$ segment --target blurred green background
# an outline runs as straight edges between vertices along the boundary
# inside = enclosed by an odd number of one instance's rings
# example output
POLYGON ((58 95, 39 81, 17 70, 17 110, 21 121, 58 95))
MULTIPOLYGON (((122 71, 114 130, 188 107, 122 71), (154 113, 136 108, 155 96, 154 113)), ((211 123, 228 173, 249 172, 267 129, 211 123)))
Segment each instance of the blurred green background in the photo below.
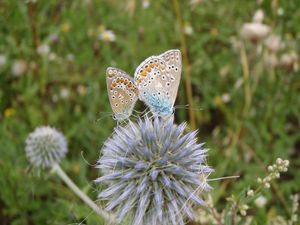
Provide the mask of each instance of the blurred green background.
MULTIPOLYGON (((210 149, 208 163, 217 171, 210 176, 240 175, 240 179, 211 182, 214 188, 212 195, 218 209, 222 210, 229 196, 250 186, 255 187, 257 177, 266 175, 265 168, 279 157, 290 160, 290 169, 264 195, 267 200, 266 206, 261 208, 254 205, 249 214, 254 217, 252 224, 267 224, 267 219, 280 215, 288 218, 291 205, 289 196, 300 189, 299 171, 300 135, 299 128, 300 108, 298 54, 300 47, 300 2, 296 0, 262 0, 258 1, 226 0, 202 0, 182 1, 142 0, 111 1, 100 0, 46 1, 1 0, 0 5, 0 176, 0 224, 7 225, 36 224, 103 224, 54 174, 45 172, 40 175, 30 169, 24 151, 24 143, 27 136, 36 126, 49 125, 62 131, 67 136, 70 151, 61 165, 70 176, 92 199, 96 199, 97 189, 92 181, 100 175, 93 166, 99 156, 102 144, 110 135, 116 122, 107 114, 111 112, 106 90, 105 73, 107 67, 116 66, 133 75, 136 67, 149 55, 157 55, 169 49, 180 48, 184 55, 183 72, 176 105, 194 104, 186 109, 176 109, 176 122, 188 121, 190 128, 200 129, 199 141, 206 142, 206 147, 210 149), (269 28, 268 35, 256 36, 251 31, 243 30, 244 23, 251 23, 253 15, 260 8, 264 13, 263 24, 269 28), (268 37, 274 35, 280 39, 280 48, 275 51, 268 37), (187 90, 192 90, 192 100, 187 97, 187 90)), ((142 111, 146 107, 139 102, 136 109, 142 111)))

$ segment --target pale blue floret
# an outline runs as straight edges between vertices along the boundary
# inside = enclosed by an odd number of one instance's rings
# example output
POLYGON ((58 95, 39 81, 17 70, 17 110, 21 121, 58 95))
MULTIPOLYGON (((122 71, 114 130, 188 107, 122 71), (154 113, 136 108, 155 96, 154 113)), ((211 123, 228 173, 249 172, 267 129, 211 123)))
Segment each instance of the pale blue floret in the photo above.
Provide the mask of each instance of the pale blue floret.
POLYGON ((204 206, 205 202, 201 198, 200 193, 211 190, 206 180, 207 176, 213 171, 206 163, 207 150, 203 149, 203 144, 197 144, 197 131, 191 132, 185 134, 186 123, 175 125, 172 117, 165 119, 154 116, 153 120, 146 117, 140 120, 136 123, 130 122, 125 126, 117 126, 112 136, 105 143, 101 152, 102 156, 98 161, 97 168, 101 169, 103 176, 98 178, 95 182, 108 184, 106 188, 97 197, 107 201, 106 209, 115 211, 119 220, 127 219, 129 224, 136 225, 155 225, 159 224, 170 225, 184 225, 188 219, 194 219, 196 214, 194 206, 204 206))

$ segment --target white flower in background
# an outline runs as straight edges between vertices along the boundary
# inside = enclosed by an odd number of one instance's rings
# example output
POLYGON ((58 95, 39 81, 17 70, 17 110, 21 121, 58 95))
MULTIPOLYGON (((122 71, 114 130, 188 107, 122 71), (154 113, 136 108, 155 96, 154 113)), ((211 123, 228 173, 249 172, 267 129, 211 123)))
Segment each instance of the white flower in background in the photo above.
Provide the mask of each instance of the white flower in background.
POLYGON ((5 55, 1 54, 0 55, 0 67, 5 65, 7 61, 7 59, 5 55))
POLYGON ((262 23, 264 18, 264 12, 260 9, 256 11, 252 19, 253 22, 256 23, 262 23))
POLYGON ((278 8, 277 13, 279 16, 283 16, 284 14, 284 9, 282 8, 278 8))
POLYGON ((282 42, 280 37, 276 35, 273 34, 271 35, 265 40, 265 44, 268 49, 273 52, 276 52, 284 48, 284 43, 282 42))
POLYGON ((115 33, 111 30, 105 30, 101 32, 100 32, 99 36, 99 40, 106 42, 114 42, 116 41, 116 37, 115 33))
POLYGON ((230 102, 231 98, 230 94, 226 93, 225 93, 223 94, 222 94, 221 98, 224 103, 226 103, 230 102))
POLYGON ((42 56, 45 56, 49 54, 50 50, 50 49, 49 45, 45 44, 43 44, 37 47, 37 53, 42 56))
POLYGON ((150 1, 148 0, 143 0, 142 3, 143 8, 145 9, 149 8, 150 4, 150 1))
POLYGON ((270 31, 270 27, 262 23, 264 16, 264 14, 262 10, 258 10, 254 15, 253 18, 253 22, 249 23, 244 23, 241 29, 240 33, 242 38, 246 40, 250 40, 254 42, 256 42, 266 37, 270 31))
POLYGON ((254 196, 254 191, 251 189, 247 191, 247 196, 252 197, 254 196))
POLYGON ((265 197, 262 195, 260 196, 257 198, 256 198, 254 202, 255 204, 258 208, 262 208, 266 205, 267 201, 266 197, 265 197))
POLYGON ((297 53, 293 51, 293 52, 283 54, 280 59, 280 64, 284 67, 288 69, 298 70, 298 62, 299 58, 297 53))
POLYGON ((57 55, 55 53, 51 52, 49 55, 49 60, 51 61, 55 61, 57 59, 57 55))
POLYGON ((26 72, 27 68, 27 63, 23 60, 18 60, 14 61, 14 62, 12 66, 11 71, 14 76, 20 76, 24 74, 26 72))
POLYGON ((259 23, 245 23, 242 27, 241 31, 240 33, 242 38, 246 40, 250 40, 255 42, 260 40, 267 36, 270 30, 269 26, 259 23))
POLYGON ((26 140, 26 145, 25 149, 26 155, 32 165, 36 167, 44 168, 53 166, 61 161, 62 158, 64 158, 68 150, 67 147, 67 142, 63 134, 55 129, 48 126, 42 126, 44 127, 39 127, 35 129, 32 133, 30 133, 26 140))
POLYGON ((69 98, 70 94, 70 93, 69 89, 66 88, 62 88, 60 91, 60 96, 62 99, 66 99, 69 98))
POLYGON ((191 36, 194 32, 194 30, 190 23, 191 22, 186 22, 184 25, 184 33, 187 35, 191 36))

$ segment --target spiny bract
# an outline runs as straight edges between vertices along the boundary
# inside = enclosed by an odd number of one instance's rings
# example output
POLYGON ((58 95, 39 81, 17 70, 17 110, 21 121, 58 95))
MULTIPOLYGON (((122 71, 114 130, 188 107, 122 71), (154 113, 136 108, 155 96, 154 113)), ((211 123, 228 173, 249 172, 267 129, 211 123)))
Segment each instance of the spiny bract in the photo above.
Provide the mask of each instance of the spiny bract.
POLYGON ((55 129, 48 126, 39 127, 34 130, 34 132, 30 133, 26 141, 26 145, 25 149, 26 155, 30 162, 33 166, 43 168, 50 167, 60 162, 61 159, 64 158, 68 150, 67 147, 67 142, 63 134, 55 129))
POLYGON ((206 180, 207 176, 213 171, 205 162, 207 150, 202 148, 203 144, 197 144, 197 131, 191 132, 184 134, 186 123, 183 123, 177 126, 173 122, 173 118, 165 119, 155 117, 152 120, 145 116, 145 119, 139 119, 137 123, 130 122, 125 126, 117 126, 112 136, 106 141, 102 150, 102 157, 98 160, 97 168, 101 169, 103 176, 96 179, 97 183, 104 182, 108 184, 108 188, 102 191, 98 196, 99 199, 108 200, 106 207, 107 211, 114 210, 120 221, 125 220, 129 221, 132 225, 163 225, 184 225, 186 220, 195 218, 195 213, 192 206, 196 205, 201 206, 206 204, 199 196, 203 191, 208 191, 211 189, 206 180))

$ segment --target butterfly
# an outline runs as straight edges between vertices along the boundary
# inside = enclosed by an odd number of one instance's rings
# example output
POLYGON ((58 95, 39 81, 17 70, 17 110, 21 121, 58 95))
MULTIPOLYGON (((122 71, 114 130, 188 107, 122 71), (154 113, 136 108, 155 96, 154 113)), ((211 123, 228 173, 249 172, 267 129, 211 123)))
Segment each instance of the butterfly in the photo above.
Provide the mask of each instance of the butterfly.
POLYGON ((138 98, 148 106, 153 114, 157 114, 161 116, 168 116, 172 114, 174 110, 173 108, 176 98, 181 77, 182 63, 180 50, 169 50, 157 56, 152 56, 143 61, 137 68, 134 75, 134 80, 125 72, 119 69, 111 67, 107 68, 107 79, 106 77, 109 100, 114 114, 114 119, 119 120, 124 120, 130 117, 134 106, 138 98))
POLYGON ((150 109, 153 114, 157 114, 163 116, 168 116, 173 114, 174 109, 174 105, 176 98, 181 77, 182 63, 181 53, 180 50, 175 49, 173 50, 169 50, 165 52, 158 56, 152 56, 143 61, 137 68, 135 72, 134 77, 135 83, 139 91, 139 99, 143 101, 150 109))
POLYGON ((117 68, 109 67, 106 72, 106 80, 108 93, 110 104, 114 114, 112 118, 119 121, 129 118, 132 113, 134 105, 138 99, 138 90, 133 80, 127 73, 122 70, 117 68))

